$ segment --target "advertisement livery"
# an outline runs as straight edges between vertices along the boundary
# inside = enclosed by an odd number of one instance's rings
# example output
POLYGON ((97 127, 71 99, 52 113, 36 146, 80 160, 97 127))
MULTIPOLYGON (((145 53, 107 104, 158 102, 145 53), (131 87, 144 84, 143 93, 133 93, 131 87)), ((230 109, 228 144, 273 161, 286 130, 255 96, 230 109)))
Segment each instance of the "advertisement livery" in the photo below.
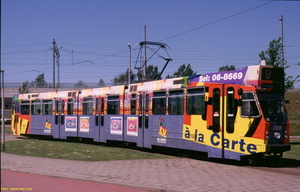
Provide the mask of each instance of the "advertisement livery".
POLYGON ((206 74, 130 84, 127 88, 125 85, 88 89, 79 91, 75 90, 44 93, 32 93, 15 95, 13 99, 12 122, 12 130, 15 135, 43 135, 63 139, 70 137, 90 138, 97 142, 105 142, 112 140, 135 143, 139 147, 152 148, 152 146, 158 146, 206 152, 209 157, 240 160, 243 156, 250 157, 263 154, 282 156, 283 152, 290 150, 289 138, 290 126, 285 108, 283 86, 284 73, 282 68, 275 68, 263 65, 254 65, 239 70, 206 74))

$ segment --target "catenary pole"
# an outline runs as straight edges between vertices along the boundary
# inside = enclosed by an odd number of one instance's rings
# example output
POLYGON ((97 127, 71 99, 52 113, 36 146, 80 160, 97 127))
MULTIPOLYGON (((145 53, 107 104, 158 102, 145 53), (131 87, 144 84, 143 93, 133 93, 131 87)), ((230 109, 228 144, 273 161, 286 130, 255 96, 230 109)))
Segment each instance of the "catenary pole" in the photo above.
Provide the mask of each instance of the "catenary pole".
POLYGON ((128 78, 128 87, 130 85, 131 81, 131 47, 130 43, 127 43, 127 45, 129 49, 129 63, 128 78))
POLYGON ((55 81, 55 39, 53 39, 53 88, 57 87, 56 86, 55 81))
POLYGON ((284 67, 285 60, 284 57, 284 48, 283 33, 283 15, 280 15, 279 19, 280 23, 280 31, 281 45, 282 46, 281 53, 281 57, 282 67, 284 67))
POLYGON ((143 75, 145 79, 144 80, 148 79, 147 78, 146 70, 147 68, 147 64, 146 49, 146 24, 144 27, 144 64, 143 71, 143 75))
POLYGON ((2 130, 1 128, 2 133, 1 138, 1 151, 5 151, 5 132, 4 115, 4 70, 1 70, 1 116, 2 120, 1 122, 1 126, 2 130))

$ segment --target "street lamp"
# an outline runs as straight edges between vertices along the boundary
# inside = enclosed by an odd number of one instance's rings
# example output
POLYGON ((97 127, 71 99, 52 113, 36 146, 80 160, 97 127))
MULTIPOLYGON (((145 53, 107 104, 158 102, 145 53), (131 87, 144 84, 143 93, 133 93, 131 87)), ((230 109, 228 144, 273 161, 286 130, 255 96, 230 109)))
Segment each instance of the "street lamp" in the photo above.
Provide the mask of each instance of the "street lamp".
POLYGON ((130 85, 131 81, 131 48, 130 43, 127 43, 127 45, 129 49, 129 64, 128 79, 128 87, 130 85))
POLYGON ((2 76, 1 81, 1 119, 2 117, 1 122, 2 133, 1 138, 1 151, 5 151, 5 132, 4 115, 4 70, 1 70, 1 78, 2 76))

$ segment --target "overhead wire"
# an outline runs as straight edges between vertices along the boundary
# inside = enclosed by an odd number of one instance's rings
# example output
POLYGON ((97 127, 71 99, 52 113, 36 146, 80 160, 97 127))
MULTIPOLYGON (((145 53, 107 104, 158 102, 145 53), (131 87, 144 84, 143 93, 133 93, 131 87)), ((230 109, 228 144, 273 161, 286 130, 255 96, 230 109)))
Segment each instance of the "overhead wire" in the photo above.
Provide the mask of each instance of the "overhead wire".
MULTIPOLYGON (((208 26, 214 24, 231 18, 239 15, 253 10, 267 5, 272 3, 276 1, 277 0, 272 0, 272 1, 256 6, 245 10, 228 16, 217 20, 206 24, 192 29, 190 30, 185 31, 180 33, 166 38, 159 41, 160 42, 168 40, 172 38, 174 38, 185 34, 191 32, 208 26)), ((99 57, 97 58, 87 60, 90 61, 94 61, 104 59, 104 58, 116 56, 125 53, 129 52, 128 51, 124 51, 122 52, 99 57)), ((86 63, 83 61, 82 61, 80 62, 74 64, 86 63)), ((81 46, 83 45, 78 45, 81 46)))
MULTIPOLYGON (((179 36, 184 35, 193 31, 198 30, 205 27, 215 24, 234 17, 245 13, 253 10, 270 4, 276 1, 277 0, 272 0, 272 1, 256 6, 242 11, 228 16, 211 22, 197 27, 183 32, 179 33, 163 39, 158 42, 160 42, 168 40, 179 36)), ((61 67, 85 63, 89 63, 110 57, 114 57, 121 54, 128 53, 128 51, 124 51, 113 54, 103 55, 101 57, 97 57, 92 59, 87 59, 74 63, 72 60, 71 64, 62 65, 61 67)), ((78 46, 82 46, 84 45, 78 45, 70 44, 62 43, 66 45, 78 46)), ((63 47, 62 47, 67 53, 71 53, 68 51, 63 47)), ((96 47, 95 46, 90 46, 88 47, 94 48, 96 47)), ((86 66, 96 66, 94 65, 83 65, 86 66)), ((51 69, 51 67, 47 68, 43 68, 46 69, 51 69)), ((84 53, 85 52, 77 51, 78 52, 84 53)), ((73 51, 72 49, 72 53, 73 55, 73 51)), ((85 47, 87 47, 87 46, 83 46, 85 47)), ((98 48, 100 47, 96 46, 98 48)), ((112 65, 107 65, 110 66, 112 65)))
POLYGON ((162 42, 168 40, 172 38, 174 38, 178 36, 185 35, 183 34, 189 33, 196 30, 203 28, 216 23, 223 21, 236 16, 253 10, 267 5, 272 3, 276 1, 277 0, 273 0, 270 2, 268 2, 251 8, 231 15, 217 20, 203 25, 192 29, 187 31, 182 32, 178 34, 171 36, 161 40, 159 41, 162 42))

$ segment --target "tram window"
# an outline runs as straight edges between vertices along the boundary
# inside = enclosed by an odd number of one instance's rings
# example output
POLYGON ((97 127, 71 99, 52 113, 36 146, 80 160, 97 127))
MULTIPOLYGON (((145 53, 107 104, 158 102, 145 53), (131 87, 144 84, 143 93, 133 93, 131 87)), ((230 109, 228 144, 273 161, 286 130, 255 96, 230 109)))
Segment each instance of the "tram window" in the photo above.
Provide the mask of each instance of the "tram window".
POLYGON ((105 113, 104 112, 104 98, 101 98, 100 109, 101 114, 105 113))
POLYGON ((52 100, 43 100, 42 103, 42 114, 45 115, 50 115, 52 112, 52 100))
POLYGON ((213 108, 213 112, 215 112, 219 113, 220 111, 220 91, 217 87, 215 90, 214 88, 213 95, 213 104, 212 102, 213 108))
POLYGON ((143 96, 141 93, 139 96, 139 113, 142 113, 142 110, 143 108, 142 109, 143 105, 142 107, 143 101, 142 103, 143 96))
POLYGON ((64 114, 65 110, 65 100, 61 100, 61 113, 64 114))
POLYGON ((235 107, 234 93, 233 89, 228 88, 227 91, 228 89, 227 94, 227 114, 232 114, 233 116, 235 107))
POLYGON ((89 98, 83 98, 83 115, 91 115, 93 111, 93 98, 87 97, 89 98))
POLYGON ((136 113, 136 94, 132 94, 131 99, 131 115, 135 115, 136 113))
POLYGON ((55 113, 57 114, 59 111, 59 107, 58 109, 59 105, 59 101, 57 100, 55 100, 55 113))
POLYGON ((29 115, 30 107, 29 101, 22 101, 21 104, 21 114, 28 115, 29 115))
POLYGON ((213 132, 219 132, 220 130, 220 89, 218 88, 214 88, 213 91, 213 96, 212 100, 213 112, 212 116, 213 120, 213 124, 212 128, 213 132))
POLYGON ((99 98, 96 98, 95 109, 97 115, 99 111, 99 98))
POLYGON ((39 101, 32 101, 31 110, 31 114, 34 115, 40 115, 41 109, 41 102, 39 101))
POLYGON ((149 110, 149 103, 150 97, 149 99, 149 94, 146 94, 146 96, 145 101, 146 99, 145 104, 145 111, 148 112, 149 110))
POLYGON ((154 92, 153 101, 153 113, 154 115, 158 114, 162 115, 166 114, 166 93, 164 92, 156 92, 155 94, 154 92))
POLYGON ((119 96, 109 96, 107 100, 107 114, 119 114, 119 107, 120 103, 119 96))
POLYGON ((183 91, 181 90, 179 91, 171 91, 169 92, 168 103, 168 111, 169 115, 182 115, 183 113, 183 91))
POLYGON ((260 100, 261 107, 264 113, 264 114, 269 115, 280 115, 285 114, 285 110, 283 101, 281 100, 276 100, 272 98, 273 99, 265 100, 260 100))
POLYGON ((68 99, 67 108, 67 114, 69 115, 73 115, 73 108, 74 106, 73 99, 68 99))
POLYGON ((227 87, 227 96, 226 103, 227 113, 227 117, 226 121, 227 121, 226 125, 226 129, 227 133, 233 133, 234 131, 234 124, 236 113, 236 103, 234 97, 234 89, 233 87, 229 87, 228 89, 227 87))
POLYGON ((259 115, 259 113, 256 101, 255 100, 254 96, 252 92, 244 92, 242 96, 242 105, 241 116, 246 117, 258 117, 259 115))
POLYGON ((187 93, 187 114, 192 115, 203 115, 205 111, 204 90, 204 88, 199 88, 201 89, 189 89, 187 93))

